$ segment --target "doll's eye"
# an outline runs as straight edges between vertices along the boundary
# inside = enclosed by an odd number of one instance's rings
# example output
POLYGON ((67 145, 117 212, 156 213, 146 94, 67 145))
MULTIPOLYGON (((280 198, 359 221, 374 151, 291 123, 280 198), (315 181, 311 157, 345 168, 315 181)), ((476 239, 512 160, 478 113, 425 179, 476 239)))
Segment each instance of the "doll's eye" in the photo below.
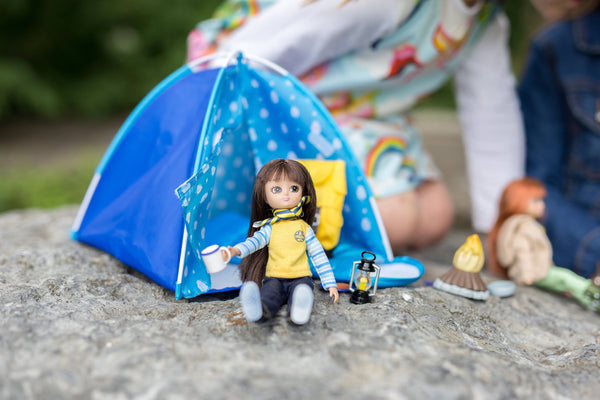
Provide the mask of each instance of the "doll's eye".
POLYGON ((300 187, 297 185, 292 185, 290 188, 290 192, 295 193, 299 192, 300 191, 300 187))
POLYGON ((280 192, 282 191, 281 187, 277 186, 275 186, 271 188, 271 192, 274 194, 282 193, 280 192))

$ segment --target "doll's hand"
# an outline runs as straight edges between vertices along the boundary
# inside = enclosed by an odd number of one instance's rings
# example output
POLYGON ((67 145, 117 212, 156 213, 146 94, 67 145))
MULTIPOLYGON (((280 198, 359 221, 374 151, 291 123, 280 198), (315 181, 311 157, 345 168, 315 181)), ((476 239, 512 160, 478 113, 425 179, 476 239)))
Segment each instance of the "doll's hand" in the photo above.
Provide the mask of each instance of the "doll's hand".
POLYGON ((334 297, 334 303, 337 303, 339 299, 339 293, 337 287, 332 287, 327 290, 329 290, 330 296, 328 297, 334 297))
MULTIPOLYGON (((231 246, 227 246, 227 248, 229 251, 231 255, 231 258, 235 256, 239 256, 241 253, 241 251, 240 250, 236 248, 231 246)), ((225 250, 222 250, 221 253, 223 260, 223 261, 227 262, 231 259, 225 250)))
POLYGON ((236 256, 240 256, 242 251, 237 248, 232 246, 228 246, 228 248, 231 253, 232 257, 236 256))

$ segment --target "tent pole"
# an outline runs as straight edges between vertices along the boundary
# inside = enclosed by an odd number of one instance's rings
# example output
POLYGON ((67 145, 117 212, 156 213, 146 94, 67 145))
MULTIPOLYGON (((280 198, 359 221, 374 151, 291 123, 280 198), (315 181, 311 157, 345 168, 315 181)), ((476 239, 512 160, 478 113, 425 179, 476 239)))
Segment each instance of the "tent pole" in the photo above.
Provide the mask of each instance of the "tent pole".
POLYGON ((179 263, 178 273, 176 285, 175 297, 178 301, 182 296, 181 291, 181 287, 183 272, 185 261, 185 256, 187 247, 188 235, 186 228, 184 224, 184 229, 181 248, 179 263))

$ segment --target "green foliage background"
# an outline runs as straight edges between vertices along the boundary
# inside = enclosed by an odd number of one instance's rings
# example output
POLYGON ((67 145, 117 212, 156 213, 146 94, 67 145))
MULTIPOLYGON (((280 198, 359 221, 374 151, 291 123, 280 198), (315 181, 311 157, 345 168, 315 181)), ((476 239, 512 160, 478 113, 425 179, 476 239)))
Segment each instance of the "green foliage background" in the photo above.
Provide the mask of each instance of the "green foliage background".
POLYGON ((216 7, 218 0, 21 0, 1 0, 0 6, 0 119, 18 115, 34 115, 53 118, 68 116, 103 116, 132 107, 156 84, 184 62, 185 56, 186 35, 198 21, 208 18, 216 7))

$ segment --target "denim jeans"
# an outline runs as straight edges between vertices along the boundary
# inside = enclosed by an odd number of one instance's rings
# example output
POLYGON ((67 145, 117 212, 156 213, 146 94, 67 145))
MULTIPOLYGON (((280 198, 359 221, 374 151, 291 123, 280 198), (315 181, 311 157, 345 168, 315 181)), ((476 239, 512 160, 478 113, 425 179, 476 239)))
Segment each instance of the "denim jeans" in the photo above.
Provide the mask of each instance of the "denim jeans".
POLYGON ((527 156, 526 161, 527 174, 541 180, 547 186, 546 215, 543 221, 553 247, 555 264, 572 270, 585 278, 593 274, 600 259, 600 8, 588 15, 574 20, 559 23, 543 31, 533 42, 528 61, 519 89, 526 133, 527 156))
POLYGON ((260 292, 262 305, 264 310, 264 318, 269 319, 275 316, 283 304, 287 302, 288 306, 287 311, 288 317, 292 304, 292 294, 297 286, 301 284, 307 284, 312 290, 314 287, 312 277, 306 277, 290 279, 268 277, 263 280, 262 287, 260 292))

